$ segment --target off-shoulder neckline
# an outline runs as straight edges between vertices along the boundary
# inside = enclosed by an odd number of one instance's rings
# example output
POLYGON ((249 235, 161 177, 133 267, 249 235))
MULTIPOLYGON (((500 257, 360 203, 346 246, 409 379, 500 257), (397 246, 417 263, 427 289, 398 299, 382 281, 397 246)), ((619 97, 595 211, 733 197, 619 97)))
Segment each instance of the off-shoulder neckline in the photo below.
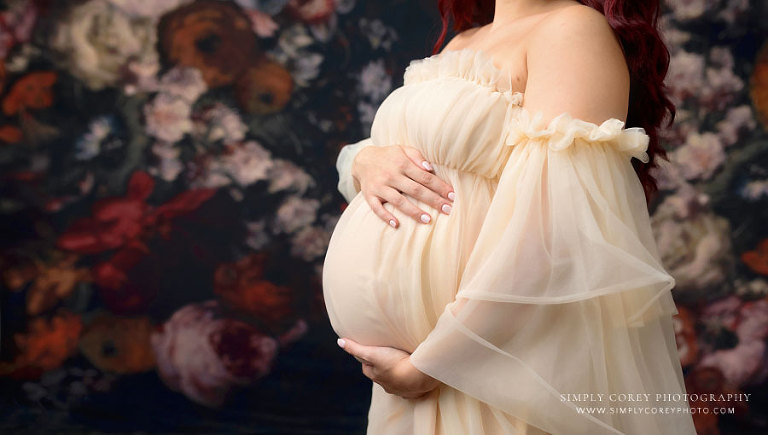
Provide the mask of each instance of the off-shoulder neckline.
POLYGON ((521 104, 525 92, 511 90, 512 77, 511 73, 496 66, 492 56, 484 50, 468 47, 459 49, 443 51, 426 57, 411 60, 405 70, 404 78, 406 83, 410 81, 419 81, 426 78, 453 76, 463 78, 489 88, 494 91, 507 95, 513 104, 521 104))
POLYGON ((626 122, 614 117, 605 120, 599 124, 574 117, 568 112, 564 112, 553 118, 545 125, 541 123, 542 111, 532 112, 523 106, 525 92, 511 90, 511 73, 496 66, 491 55, 485 51, 480 49, 466 47, 460 49, 443 51, 424 58, 412 60, 408 65, 404 74, 405 84, 413 83, 438 78, 458 78, 486 87, 505 96, 511 110, 508 114, 508 118, 522 124, 525 137, 542 139, 555 133, 566 133, 564 137, 572 139, 574 135, 601 141, 610 141, 620 138, 627 150, 642 161, 647 162, 649 157, 645 152, 650 138, 642 127, 626 127, 626 122), (506 88, 500 87, 500 82, 506 82, 506 88))

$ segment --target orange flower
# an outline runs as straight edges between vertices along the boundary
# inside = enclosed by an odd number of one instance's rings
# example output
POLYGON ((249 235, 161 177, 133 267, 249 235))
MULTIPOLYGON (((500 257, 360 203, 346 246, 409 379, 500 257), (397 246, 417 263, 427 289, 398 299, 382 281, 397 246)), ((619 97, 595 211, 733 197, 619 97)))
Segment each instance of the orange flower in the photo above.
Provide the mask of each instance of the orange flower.
POLYGON ((273 332, 282 332, 296 322, 295 295, 292 289, 288 287, 277 285, 263 278, 266 258, 262 253, 246 257, 236 263, 220 265, 215 272, 214 283, 214 290, 230 308, 253 316, 258 319, 273 332))
POLYGON ((133 373, 146 371, 155 367, 155 358, 150 342, 150 336, 155 328, 147 317, 120 317, 105 313, 100 313, 87 325, 80 340, 79 346, 82 352, 95 366, 104 371, 119 373, 133 373))
POLYGON ((755 250, 751 251, 747 251, 741 254, 741 260, 752 270, 763 275, 768 275, 768 237, 760 242, 755 250))
POLYGON ((290 99, 293 87, 293 81, 289 72, 281 64, 268 60, 262 60, 248 68, 235 84, 235 94, 239 104, 246 112, 256 114, 265 114, 279 111, 287 104, 290 99))
POLYGON ((32 319, 28 324, 28 332, 21 334, 15 334, 14 338, 19 351, 13 363, 0 365, 0 374, 9 374, 14 377, 35 378, 39 377, 42 373, 59 367, 62 363, 76 352, 78 341, 82 328, 81 316, 62 310, 49 320, 41 317, 32 319))
POLYGON ((675 333, 677 345, 679 352, 682 366, 686 367, 698 361, 699 357, 699 350, 694 321, 694 315, 687 307, 678 306, 678 314, 672 317, 675 325, 675 333))
POLYGON ((86 268, 74 268, 75 264, 79 257, 75 255, 68 255, 51 264, 37 263, 37 276, 27 294, 27 313, 31 315, 37 315, 51 308, 60 300, 70 295, 75 286, 79 282, 90 280, 90 271, 86 268))
POLYGON ((758 119, 762 122, 765 127, 768 128, 768 41, 766 41, 758 53, 755 62, 752 75, 750 79, 750 95, 755 107, 758 119))
POLYGON ((0 141, 7 143, 15 143, 19 142, 22 138, 22 133, 20 129, 14 126, 9 125, 0 126, 0 141))
POLYGON ((28 74, 20 79, 12 86, 10 91, 3 100, 2 104, 3 112, 7 115, 13 115, 28 108, 38 109, 50 107, 53 103, 53 94, 51 88, 56 81, 57 77, 56 72, 34 72, 28 74))
POLYGON ((163 16, 158 26, 159 48, 164 60, 173 65, 191 66, 200 70, 204 79, 210 88, 231 84, 244 70, 258 53, 256 36, 252 29, 249 17, 234 3, 211 0, 202 0, 182 6, 163 16))

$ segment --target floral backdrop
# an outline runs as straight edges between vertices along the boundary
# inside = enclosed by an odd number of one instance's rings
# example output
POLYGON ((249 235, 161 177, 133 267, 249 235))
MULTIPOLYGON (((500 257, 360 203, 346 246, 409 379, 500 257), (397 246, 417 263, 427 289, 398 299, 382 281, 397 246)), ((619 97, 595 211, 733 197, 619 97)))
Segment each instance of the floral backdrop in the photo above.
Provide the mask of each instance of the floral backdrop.
MULTIPOLYGON (((380 0, 7 0, 0 3, 0 375, 0 432, 35 433, 42 431, 287 432, 363 433, 371 386, 356 361, 338 349, 324 309, 319 275, 332 229, 346 204, 336 189, 335 159, 341 146, 367 137, 377 106, 401 81, 408 61, 428 55, 439 28, 434 1, 380 0)), ((662 132, 669 158, 656 173, 662 190, 651 206, 654 229, 665 265, 676 279, 678 345, 689 392, 749 392, 749 401, 728 403, 733 412, 695 415, 700 434, 768 432, 768 19, 766 0, 665 0, 662 28, 672 56, 667 84, 678 108, 675 124, 662 132)))

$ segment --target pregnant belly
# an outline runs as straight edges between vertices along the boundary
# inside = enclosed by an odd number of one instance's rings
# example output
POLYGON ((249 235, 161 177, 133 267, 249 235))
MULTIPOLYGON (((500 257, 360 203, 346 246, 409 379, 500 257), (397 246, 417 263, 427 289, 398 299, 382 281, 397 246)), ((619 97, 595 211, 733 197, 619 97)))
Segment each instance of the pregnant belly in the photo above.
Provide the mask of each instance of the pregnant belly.
POLYGON ((323 266, 323 294, 331 326, 340 337, 348 337, 363 344, 395 347, 411 352, 430 332, 447 304, 454 300, 463 267, 479 230, 482 213, 467 213, 460 204, 460 192, 455 183, 457 196, 451 215, 445 215, 428 205, 409 197, 411 201, 432 216, 432 223, 426 224, 417 222, 388 203, 383 204, 400 221, 400 227, 396 229, 389 226, 374 213, 362 195, 357 195, 342 213, 331 237, 323 266))

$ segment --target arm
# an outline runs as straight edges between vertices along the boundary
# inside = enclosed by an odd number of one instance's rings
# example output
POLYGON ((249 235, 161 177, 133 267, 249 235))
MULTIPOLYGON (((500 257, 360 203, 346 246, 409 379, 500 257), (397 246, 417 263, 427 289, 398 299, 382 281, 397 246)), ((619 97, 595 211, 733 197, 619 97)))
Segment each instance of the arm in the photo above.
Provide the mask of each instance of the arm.
POLYGON ((360 192, 360 187, 359 182, 352 176, 352 164, 354 159, 363 147, 374 145, 370 137, 355 143, 344 146, 339 153, 336 163, 336 167, 339 174, 339 181, 337 185, 339 192, 343 195, 347 202, 351 202, 354 197, 360 192))
MULTIPOLYGON (((523 108, 529 113, 539 112, 541 116, 539 129, 543 129, 556 116, 566 112, 574 118, 597 124, 611 118, 626 119, 629 89, 629 72, 618 40, 603 15, 591 8, 585 7, 575 7, 549 17, 541 23, 531 36, 527 51, 526 62, 528 71, 523 108)), ((455 316, 466 302, 465 298, 458 298, 449 308, 455 316)))

